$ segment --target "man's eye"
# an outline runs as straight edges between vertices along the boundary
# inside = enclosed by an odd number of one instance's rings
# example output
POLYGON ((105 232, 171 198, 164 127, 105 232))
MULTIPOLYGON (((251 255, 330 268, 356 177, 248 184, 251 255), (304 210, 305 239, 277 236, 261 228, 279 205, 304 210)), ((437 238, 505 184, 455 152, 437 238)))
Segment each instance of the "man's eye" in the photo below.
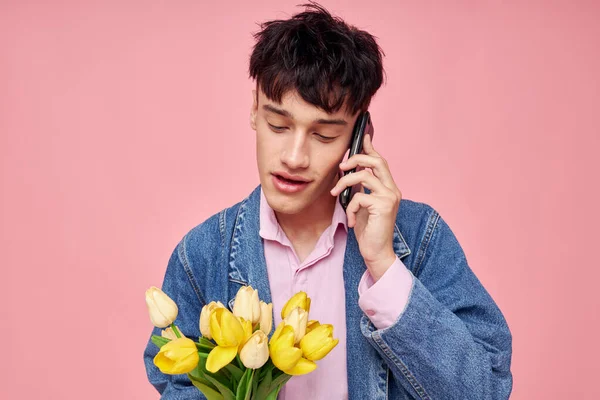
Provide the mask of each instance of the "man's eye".
POLYGON ((268 122, 269 127, 274 131, 276 132, 280 132, 286 129, 284 128, 286 127, 275 126, 269 123, 268 122))
POLYGON ((336 138, 334 137, 330 137, 322 135, 318 133, 315 133, 316 136, 321 140, 327 142, 331 141, 336 138))

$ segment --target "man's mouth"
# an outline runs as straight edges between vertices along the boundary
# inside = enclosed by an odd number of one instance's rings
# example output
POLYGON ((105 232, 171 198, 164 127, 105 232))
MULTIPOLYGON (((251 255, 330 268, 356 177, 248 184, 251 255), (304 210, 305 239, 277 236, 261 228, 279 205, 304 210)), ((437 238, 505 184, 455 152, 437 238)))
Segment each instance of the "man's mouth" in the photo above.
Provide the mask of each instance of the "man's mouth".
POLYGON ((274 187, 284 193, 294 193, 298 192, 302 190, 307 186, 310 181, 304 177, 296 176, 291 175, 283 173, 272 173, 274 187))
POLYGON ((275 174, 276 177, 285 182, 293 184, 299 184, 306 183, 305 181, 290 179, 286 178, 281 175, 275 174))

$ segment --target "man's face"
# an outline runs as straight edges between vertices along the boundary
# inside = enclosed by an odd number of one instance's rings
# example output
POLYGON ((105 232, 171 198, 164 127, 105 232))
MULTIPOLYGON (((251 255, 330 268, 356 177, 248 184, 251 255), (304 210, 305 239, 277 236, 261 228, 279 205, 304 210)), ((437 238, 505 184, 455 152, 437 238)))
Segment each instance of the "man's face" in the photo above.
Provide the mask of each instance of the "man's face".
POLYGON ((281 104, 270 101, 260 89, 257 93, 253 91, 254 100, 251 112, 250 124, 257 134, 257 162, 261 185, 270 206, 277 212, 287 214, 296 214, 314 207, 330 205, 333 198, 329 192, 338 180, 339 165, 349 147, 352 129, 359 113, 352 116, 345 113, 344 108, 334 114, 330 114, 303 100, 296 91, 290 91, 282 99, 281 104))

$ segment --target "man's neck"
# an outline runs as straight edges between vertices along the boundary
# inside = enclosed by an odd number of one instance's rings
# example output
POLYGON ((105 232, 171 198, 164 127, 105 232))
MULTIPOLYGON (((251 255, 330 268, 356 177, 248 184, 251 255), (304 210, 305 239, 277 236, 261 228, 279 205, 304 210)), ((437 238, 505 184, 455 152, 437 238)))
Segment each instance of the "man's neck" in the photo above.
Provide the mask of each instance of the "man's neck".
POLYGON ((336 203, 338 197, 331 196, 315 203, 298 214, 283 214, 275 212, 279 225, 293 246, 301 262, 307 257, 314 248, 318 240, 322 234, 331 224, 336 203))

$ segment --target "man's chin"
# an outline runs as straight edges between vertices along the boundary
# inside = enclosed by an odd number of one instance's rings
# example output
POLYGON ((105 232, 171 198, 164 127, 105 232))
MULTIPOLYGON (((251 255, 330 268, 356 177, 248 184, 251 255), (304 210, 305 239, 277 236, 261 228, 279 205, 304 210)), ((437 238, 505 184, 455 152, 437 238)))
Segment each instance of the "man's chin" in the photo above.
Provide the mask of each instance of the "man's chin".
POLYGON ((265 192, 265 197, 266 197, 270 207, 277 213, 294 215, 302 212, 306 207, 305 202, 300 199, 294 199, 295 196, 286 196, 281 194, 275 193, 271 193, 271 195, 265 192))
POLYGON ((302 193, 292 194, 288 194, 282 193, 275 188, 270 186, 263 186, 262 189, 265 197, 269 205, 275 212, 285 214, 295 214, 299 213, 307 207, 308 203, 306 194, 302 193))

